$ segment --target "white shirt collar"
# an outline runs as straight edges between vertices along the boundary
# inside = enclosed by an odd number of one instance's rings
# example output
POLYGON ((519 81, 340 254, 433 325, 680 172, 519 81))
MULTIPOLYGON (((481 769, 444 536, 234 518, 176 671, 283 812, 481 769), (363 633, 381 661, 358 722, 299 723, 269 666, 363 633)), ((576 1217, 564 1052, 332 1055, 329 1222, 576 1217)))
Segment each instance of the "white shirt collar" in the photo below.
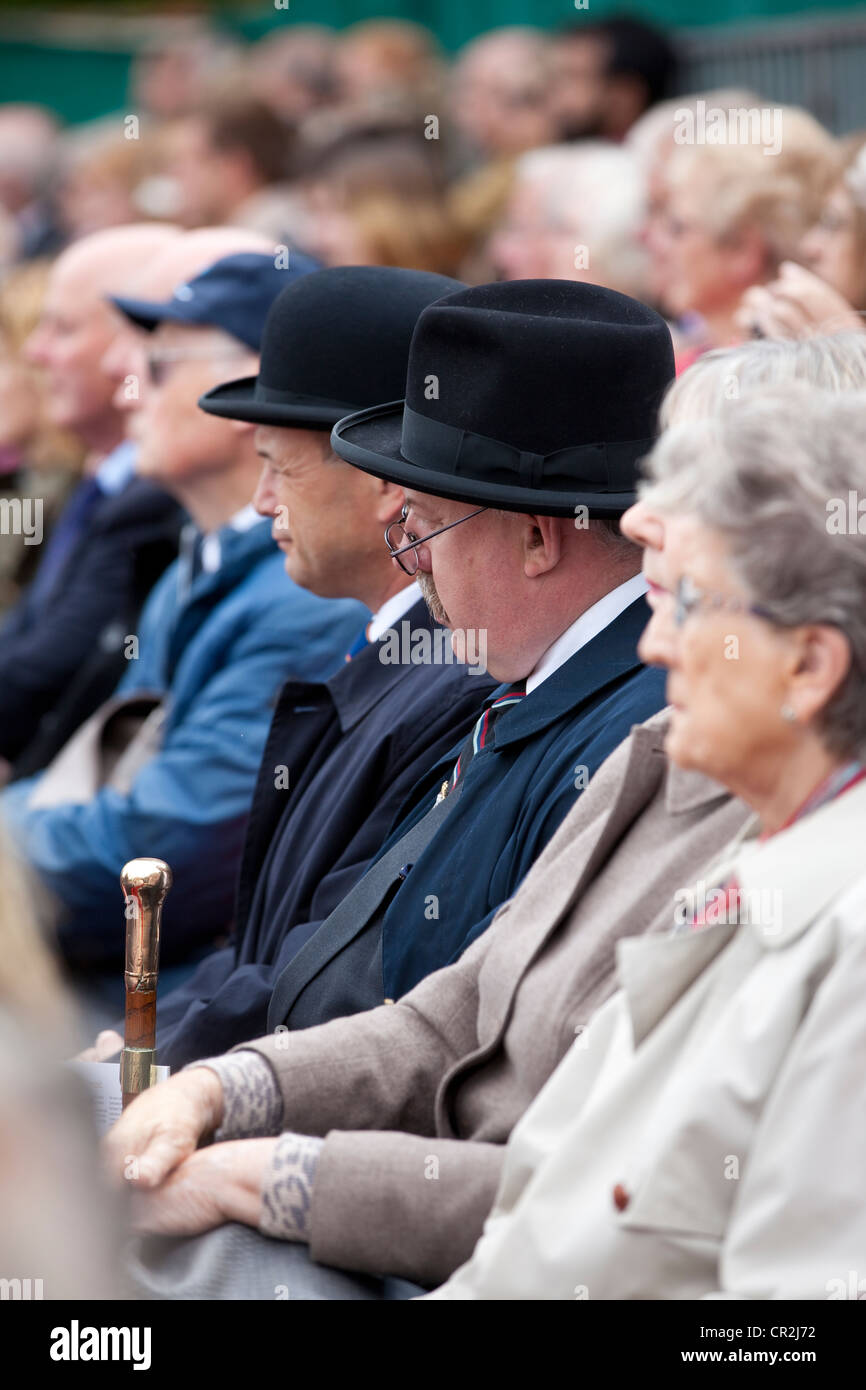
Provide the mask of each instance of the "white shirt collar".
POLYGON ((118 495, 124 489, 134 476, 137 447, 132 441, 124 440, 101 461, 94 474, 96 480, 102 492, 110 496, 118 495))
POLYGON ((391 596, 372 617, 367 627, 367 638, 370 643, 374 642, 413 606, 422 597, 418 582, 414 581, 391 596))
MULTIPOLYGON (((201 549, 201 567, 204 572, 213 573, 220 569, 221 559, 221 546, 219 532, 211 532, 204 536, 201 549)), ((232 517, 227 524, 228 528, 238 532, 246 532, 262 519, 260 515, 252 504, 247 504, 232 517)))
POLYGON ((577 652, 608 626, 628 607, 647 591, 647 583, 642 573, 634 576, 605 595, 577 618, 545 652, 526 681, 526 693, 529 694, 577 652))

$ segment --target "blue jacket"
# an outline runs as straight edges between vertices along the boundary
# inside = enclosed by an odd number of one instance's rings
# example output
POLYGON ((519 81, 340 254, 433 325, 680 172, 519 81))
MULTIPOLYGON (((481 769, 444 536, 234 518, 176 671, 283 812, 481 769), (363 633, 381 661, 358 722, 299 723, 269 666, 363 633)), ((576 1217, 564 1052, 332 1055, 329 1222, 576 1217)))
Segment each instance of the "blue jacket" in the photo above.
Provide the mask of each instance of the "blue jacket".
POLYGON ((169 705, 160 751, 139 773, 127 795, 105 787, 88 803, 29 810, 26 803, 37 778, 23 780, 7 788, 0 803, 18 846, 61 903, 60 938, 68 958, 83 963, 116 961, 123 948, 123 905, 117 876, 125 860, 145 854, 166 859, 175 879, 165 907, 162 958, 168 964, 229 928, 245 824, 276 694, 287 676, 317 680, 334 672, 369 615, 366 607, 353 601, 325 601, 297 587, 288 578, 265 520, 243 533, 225 527, 221 533, 222 563, 215 573, 200 573, 186 593, 183 589, 184 564, 176 561, 165 573, 146 603, 139 629, 139 655, 119 685, 117 692, 164 691, 169 705))
MULTIPOLYGON (((248 823, 239 883, 234 943, 208 955, 184 984, 161 997, 158 1009, 159 1060, 175 1068, 265 1032, 273 983, 287 962, 360 878, 385 839, 403 802, 421 777, 472 727, 495 682, 458 664, 390 664, 382 661, 382 650, 373 643, 323 684, 287 683, 281 694, 268 739, 248 823), (275 787, 274 766, 283 764, 295 771, 287 787, 275 787)), ((406 615, 413 632, 435 630, 425 604, 418 601, 406 615)))
MULTIPOLYGON (((381 968, 373 964, 380 941, 363 941, 364 922, 359 922, 354 945, 347 950, 347 939, 331 949, 327 920, 290 962, 280 979, 292 1001, 286 1020, 289 1026, 307 1026, 403 995, 428 974, 456 960, 489 923, 500 906, 511 897, 598 767, 634 726, 664 707, 665 673, 641 666, 635 647, 648 618, 646 602, 640 598, 529 695, 501 715, 483 749, 470 761, 453 808, 408 872, 375 931, 381 942, 381 968), (382 988, 378 998, 370 998, 369 982, 377 973, 382 988)), ((428 811, 440 786, 449 776, 460 748, 455 746, 425 778, 380 853, 384 854, 428 811)))

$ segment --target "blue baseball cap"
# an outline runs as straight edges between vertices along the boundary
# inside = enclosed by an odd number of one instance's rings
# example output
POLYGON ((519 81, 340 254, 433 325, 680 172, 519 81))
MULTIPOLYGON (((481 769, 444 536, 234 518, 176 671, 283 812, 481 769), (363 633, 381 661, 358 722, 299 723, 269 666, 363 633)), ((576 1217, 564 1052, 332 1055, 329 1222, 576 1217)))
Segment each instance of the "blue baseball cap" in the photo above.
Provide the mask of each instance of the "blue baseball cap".
POLYGON ((165 321, 220 328, 258 352, 269 310, 280 291, 300 277, 319 268, 318 263, 308 256, 292 250, 288 266, 277 266, 277 256, 257 253, 241 253, 222 258, 188 281, 177 286, 170 300, 159 302, 112 296, 110 301, 135 325, 150 332, 165 321))

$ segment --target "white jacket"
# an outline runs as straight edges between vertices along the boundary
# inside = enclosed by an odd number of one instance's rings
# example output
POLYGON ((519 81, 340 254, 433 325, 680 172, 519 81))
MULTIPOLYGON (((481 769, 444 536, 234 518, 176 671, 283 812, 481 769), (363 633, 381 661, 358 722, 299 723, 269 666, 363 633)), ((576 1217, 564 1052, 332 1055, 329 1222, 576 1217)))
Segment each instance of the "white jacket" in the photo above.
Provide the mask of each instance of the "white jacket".
POLYGON ((719 924, 664 937, 645 936, 621 941, 618 954, 620 988, 577 1040, 512 1133, 496 1202, 472 1257, 431 1298, 524 1299, 866 1298, 866 783, 862 782, 760 845, 753 820, 705 877, 708 890, 734 872, 752 910, 742 925, 719 924))

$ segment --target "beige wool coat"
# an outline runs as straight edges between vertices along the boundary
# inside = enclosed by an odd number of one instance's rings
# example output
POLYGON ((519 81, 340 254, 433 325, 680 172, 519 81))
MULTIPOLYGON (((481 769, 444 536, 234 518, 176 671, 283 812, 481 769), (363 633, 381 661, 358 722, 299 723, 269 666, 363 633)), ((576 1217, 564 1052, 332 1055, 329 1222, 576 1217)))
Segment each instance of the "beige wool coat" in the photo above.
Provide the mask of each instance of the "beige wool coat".
POLYGON ((472 1299, 838 1299, 866 1293, 866 864, 866 784, 862 782, 761 844, 752 823, 706 880, 723 883, 732 869, 742 889, 745 921, 724 922, 666 938, 647 936, 618 943, 620 989, 597 1014, 586 1035, 573 1046, 511 1135, 494 1210, 474 1255, 434 1297, 472 1299))
POLYGON ((311 1254, 319 1262, 354 1271, 400 1274, 431 1286, 444 1280, 471 1253, 495 1198, 508 1135, 597 1009, 614 989, 614 945, 621 936, 667 931, 673 923, 673 893, 691 882, 745 821, 748 811, 716 784, 669 767, 662 748, 668 717, 663 713, 637 728, 602 766, 513 898, 457 963, 428 977, 396 1004, 299 1032, 283 1033, 250 1043, 272 1065, 283 1096, 283 1128, 325 1137, 312 1195, 311 1254))

